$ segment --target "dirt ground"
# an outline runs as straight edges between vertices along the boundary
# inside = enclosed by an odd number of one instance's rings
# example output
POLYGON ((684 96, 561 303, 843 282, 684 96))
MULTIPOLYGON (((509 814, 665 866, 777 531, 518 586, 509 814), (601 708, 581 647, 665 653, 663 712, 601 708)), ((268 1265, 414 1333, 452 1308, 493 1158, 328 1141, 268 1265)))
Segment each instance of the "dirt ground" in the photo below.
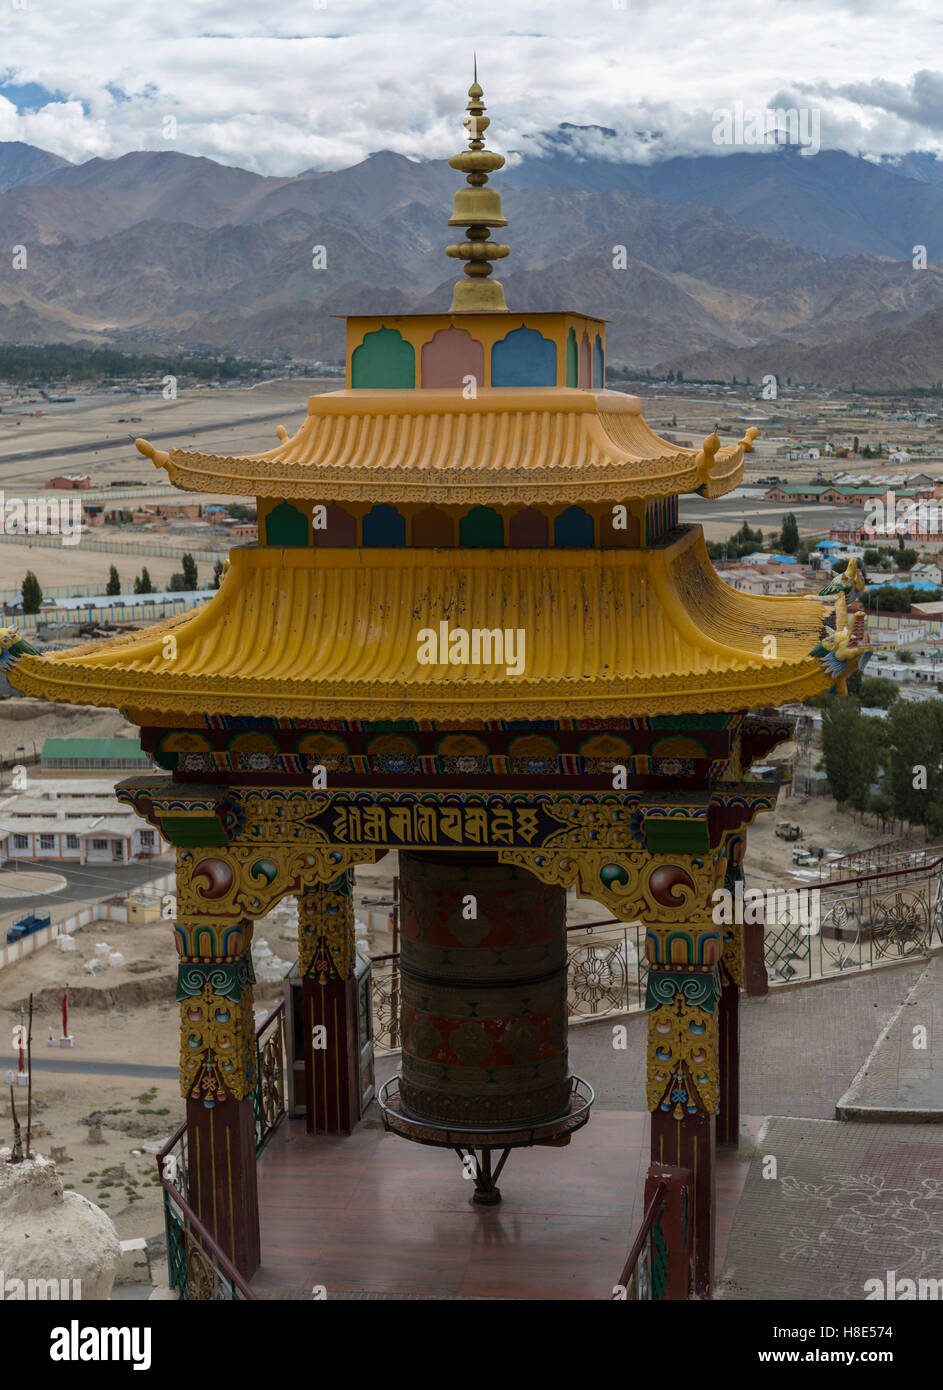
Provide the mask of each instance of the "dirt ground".
MULTIPOLYGON (((802 827, 802 838, 796 843, 807 849, 822 847, 828 853, 846 854, 904 838, 884 830, 869 817, 862 821, 854 814, 839 811, 830 796, 810 796, 790 795, 785 787, 781 792, 775 811, 759 815, 748 831, 744 869, 747 886, 758 888, 790 888, 813 885, 817 878, 814 870, 797 871, 792 861, 793 843, 775 837, 776 821, 788 821, 802 827)), ((908 839, 916 849, 925 845, 923 831, 917 830, 908 839)))
MULTIPOLYGON (((103 1207, 114 1220, 121 1239, 157 1236, 162 1230, 162 1209, 154 1154, 142 1151, 141 1144, 167 1140, 185 1116, 176 1079, 93 1074, 83 1069, 83 1063, 114 1061, 171 1065, 176 1062, 178 1010, 174 1002, 175 975, 173 946, 165 923, 140 926, 99 920, 75 934, 76 952, 64 953, 53 944, 0 971, 0 1012, 6 1023, 0 1057, 10 1057, 9 1026, 18 1021, 20 1008, 34 994, 33 1054, 38 1063, 33 1072, 34 1150, 53 1158, 52 1149, 65 1149, 66 1158, 58 1160, 63 1181, 103 1207), (101 941, 125 955, 125 966, 110 967, 93 978, 83 968, 101 941), (48 1038, 61 1035, 61 995, 67 980, 70 987, 69 1028, 76 1041, 72 1050, 49 1047, 48 1038), (41 1063, 54 1057, 75 1066, 74 1072, 44 1070, 41 1063), (98 1116, 101 1142, 90 1142, 90 1134, 99 1134, 88 1119, 98 1116)), ((0 1143, 12 1142, 9 1088, 0 1092, 0 1143)), ((25 1135, 26 1089, 14 1088, 17 1116, 25 1135)))
POLYGON ((30 754, 34 744, 40 752, 44 741, 48 737, 139 737, 139 729, 127 723, 117 711, 83 706, 73 706, 18 697, 0 701, 0 760, 8 761, 20 745, 30 754))

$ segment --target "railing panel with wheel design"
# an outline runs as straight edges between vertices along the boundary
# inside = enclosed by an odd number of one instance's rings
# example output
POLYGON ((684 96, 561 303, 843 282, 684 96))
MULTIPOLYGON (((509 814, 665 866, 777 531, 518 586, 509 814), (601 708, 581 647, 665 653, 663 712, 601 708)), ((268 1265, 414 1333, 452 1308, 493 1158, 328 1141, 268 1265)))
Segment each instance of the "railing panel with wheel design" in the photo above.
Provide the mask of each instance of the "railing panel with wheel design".
POLYGON ((286 1113, 285 1058, 284 1033, 285 1006, 282 1000, 262 1023, 256 1034, 256 1086, 254 1094, 254 1115, 257 1153, 262 1149, 286 1113))
MULTIPOLYGON (((813 922, 807 913, 800 914, 787 902, 780 908, 779 899, 787 899, 798 890, 782 890, 772 913, 766 911, 765 958, 772 983, 826 976, 917 957, 943 945, 943 857, 904 868, 882 868, 864 876, 808 885, 807 892, 818 894, 818 909, 813 922)), ((911 851, 909 857, 924 861, 923 851, 911 851)))

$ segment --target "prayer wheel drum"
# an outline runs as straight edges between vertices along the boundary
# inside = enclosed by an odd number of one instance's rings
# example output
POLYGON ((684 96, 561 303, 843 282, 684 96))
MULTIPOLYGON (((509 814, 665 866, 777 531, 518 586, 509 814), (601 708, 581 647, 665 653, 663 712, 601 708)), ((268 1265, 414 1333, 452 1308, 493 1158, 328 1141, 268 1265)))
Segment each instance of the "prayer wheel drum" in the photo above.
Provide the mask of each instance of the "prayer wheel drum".
POLYGON ((566 896, 562 887, 543 884, 524 869, 497 863, 497 856, 400 852, 402 1057, 399 1091, 403 1113, 411 1118, 454 1126, 507 1128, 547 1122, 568 1113, 571 1089, 567 1050, 566 896))

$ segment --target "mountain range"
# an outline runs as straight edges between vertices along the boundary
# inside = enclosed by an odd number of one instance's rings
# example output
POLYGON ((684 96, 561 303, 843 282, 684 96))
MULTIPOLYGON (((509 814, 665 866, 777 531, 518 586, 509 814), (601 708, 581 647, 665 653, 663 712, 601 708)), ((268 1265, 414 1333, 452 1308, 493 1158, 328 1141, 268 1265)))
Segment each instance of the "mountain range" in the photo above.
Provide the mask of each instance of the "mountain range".
MULTIPOLYGON (((494 182, 502 191, 511 255, 499 268, 511 307, 577 309, 608 317, 609 360, 637 368, 680 368, 688 376, 758 378, 768 372, 840 387, 930 385, 943 376, 943 162, 921 153, 879 162, 829 150, 810 157, 783 145, 761 151, 668 159, 646 165, 620 162, 616 133, 596 127, 590 156, 579 153, 585 128, 562 126, 540 154, 512 155, 494 182), (912 259, 918 246, 926 247, 928 265, 915 270, 912 259)), ((26 246, 26 269, 0 262, 0 341, 71 342, 158 351, 185 346, 264 356, 339 359, 343 327, 333 315, 361 312, 441 311, 447 307, 456 268, 443 254, 456 232, 445 225, 460 178, 444 161, 417 161, 384 150, 347 169, 273 178, 166 149, 74 164, 33 146, 0 141, 0 247, 26 246), (315 246, 326 249, 325 268, 311 266, 315 246)))

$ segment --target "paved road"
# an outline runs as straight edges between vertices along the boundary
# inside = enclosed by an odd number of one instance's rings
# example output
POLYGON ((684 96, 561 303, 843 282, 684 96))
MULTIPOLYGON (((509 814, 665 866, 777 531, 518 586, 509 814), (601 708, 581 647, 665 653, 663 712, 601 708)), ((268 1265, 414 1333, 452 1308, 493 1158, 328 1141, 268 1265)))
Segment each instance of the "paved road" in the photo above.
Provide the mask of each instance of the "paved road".
MULTIPOLYGON (((115 438, 85 441, 73 445, 7 454, 0 452, 0 463, 5 464, 78 454, 109 449, 128 448, 129 440, 127 435, 115 438)), ((209 432, 219 433, 226 428, 222 422, 217 421, 209 424, 161 431, 148 431, 147 436, 151 442, 163 439, 171 439, 178 442, 198 434, 209 432)), ((282 420, 286 412, 284 406, 281 409, 243 418, 238 421, 238 426, 263 422, 271 420, 282 420)))
MULTIPOLYGON (((70 1050, 69 1055, 33 1056, 33 1069, 38 1072, 69 1072, 86 1074, 160 1078, 176 1078, 180 1075, 178 1067, 128 1063, 117 1061, 104 1061, 84 1059, 70 1050)), ((0 1063, 0 1071, 15 1068, 16 1060, 9 1058, 0 1063)))
MULTIPOLYGON (((53 921, 59 921, 72 915, 91 902, 132 891, 142 884, 164 876, 174 870, 173 856, 146 861, 140 861, 121 867, 104 864, 75 865, 61 860, 46 861, 17 856, 16 866, 22 869, 31 868, 58 874, 67 880, 67 886, 56 894, 23 896, 13 900, 0 897, 0 928, 3 932, 15 920, 29 912, 50 912, 53 921)), ((7 866, 14 864, 12 857, 7 866)))

